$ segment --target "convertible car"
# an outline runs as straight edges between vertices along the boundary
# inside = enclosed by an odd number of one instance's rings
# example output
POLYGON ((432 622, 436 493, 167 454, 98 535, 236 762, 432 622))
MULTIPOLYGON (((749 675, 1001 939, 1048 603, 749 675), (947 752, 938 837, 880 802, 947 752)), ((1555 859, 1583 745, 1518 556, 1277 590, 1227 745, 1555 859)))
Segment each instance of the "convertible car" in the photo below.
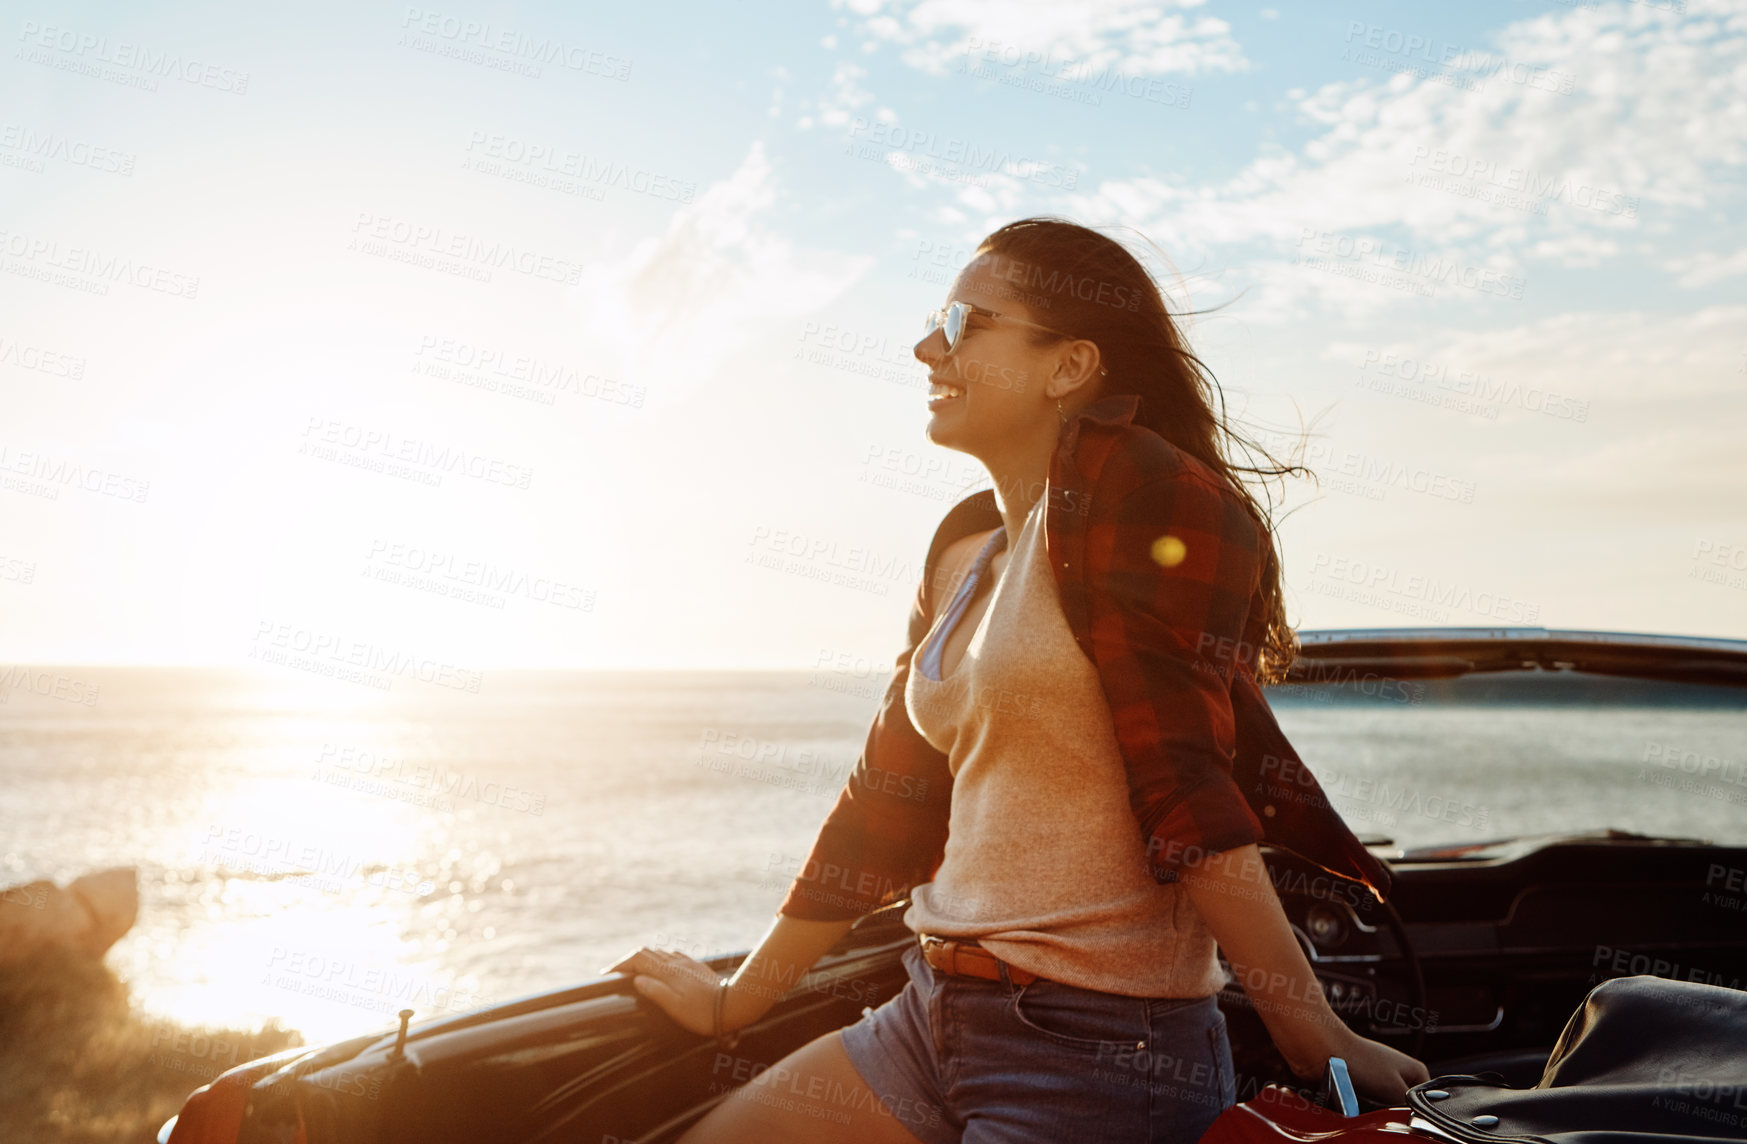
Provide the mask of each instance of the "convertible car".
MULTIPOLYGON (((1282 850, 1263 850, 1287 914, 1333 1007, 1354 1029, 1424 1059, 1434 1080, 1409 1092, 1409 1107, 1388 1110, 1305 1091, 1281 1060, 1239 984, 1222 992, 1238 1083, 1237 1099, 1204 1140, 1224 1144, 1310 1139, 1337 1130, 1405 1133, 1440 1140, 1537 1139, 1597 1129, 1596 1141, 1674 1106, 1642 1086, 1557 1084, 1562 1059, 1596 1063, 1605 1013, 1614 1053, 1666 1052, 1637 1062, 1717 1115, 1684 1114, 1692 1139, 1747 1139, 1747 1074, 1734 1081, 1740 1109, 1724 1108, 1714 1069, 1747 1071, 1747 992, 1747 641, 1534 628, 1305 631, 1291 677, 1268 690, 1270 706, 1330 796, 1395 877, 1388 903, 1337 891, 1325 872, 1282 850)), ((399 1027, 243 1063, 194 1092, 158 1135, 163 1144, 444 1142, 673 1141, 737 1085, 809 1039, 852 1022, 903 986, 903 901, 867 915, 758 1023, 746 1029, 732 1052, 677 1027, 617 974, 457 1015, 421 1021, 403 1010, 399 1027)), ((1631 1139, 1687 1137, 1639 1127, 1631 1139)), ((710 960, 728 973, 744 953, 710 960)))

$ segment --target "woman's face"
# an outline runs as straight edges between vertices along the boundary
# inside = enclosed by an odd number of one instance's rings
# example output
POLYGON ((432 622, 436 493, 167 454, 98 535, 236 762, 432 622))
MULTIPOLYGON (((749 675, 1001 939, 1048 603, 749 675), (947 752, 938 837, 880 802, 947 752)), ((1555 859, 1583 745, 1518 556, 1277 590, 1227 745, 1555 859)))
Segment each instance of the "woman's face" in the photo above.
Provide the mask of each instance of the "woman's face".
POLYGON ((982 313, 971 313, 955 348, 948 354, 944 328, 933 331, 914 346, 915 357, 929 368, 928 421, 925 432, 931 442, 988 460, 1005 444, 1028 440, 1059 425, 1055 393, 1046 393, 1046 383, 1056 376, 1069 346, 1087 347, 1068 355, 1075 367, 1092 344, 1045 335, 1041 346, 1032 345, 1039 332, 1004 317, 1053 326, 1048 312, 1036 313, 1014 298, 1015 288, 1004 284, 996 274, 1010 260, 986 253, 972 260, 959 274, 941 306, 960 300, 1003 315, 996 319, 982 313))

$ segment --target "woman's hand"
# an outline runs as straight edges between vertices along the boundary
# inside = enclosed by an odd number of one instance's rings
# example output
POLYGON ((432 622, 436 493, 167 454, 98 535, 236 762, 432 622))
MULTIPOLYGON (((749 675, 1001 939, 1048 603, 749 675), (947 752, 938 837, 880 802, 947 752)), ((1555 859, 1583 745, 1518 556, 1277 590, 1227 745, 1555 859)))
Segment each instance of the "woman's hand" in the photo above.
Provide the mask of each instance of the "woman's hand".
MULTIPOLYGON (((824 953, 831 949, 853 928, 854 920, 819 921, 798 919, 778 914, 752 954, 737 969, 723 1001, 723 1033, 732 1033, 752 1025, 785 996, 824 953)), ((630 972, 638 992, 660 1006, 680 1027, 702 1035, 712 1035, 719 974, 704 963, 679 952, 641 948, 601 972, 630 972)))
POLYGON ((1403 1104, 1406 1089, 1430 1079, 1428 1068, 1417 1059, 1379 1042, 1354 1034, 1341 1055, 1345 1061, 1355 1092, 1379 1104, 1395 1107, 1403 1104))
POLYGON ((603 971, 633 973, 633 984, 637 991, 663 1009, 677 1024, 693 1033, 713 1036, 716 993, 721 975, 704 963, 682 953, 651 949, 643 947, 603 971))

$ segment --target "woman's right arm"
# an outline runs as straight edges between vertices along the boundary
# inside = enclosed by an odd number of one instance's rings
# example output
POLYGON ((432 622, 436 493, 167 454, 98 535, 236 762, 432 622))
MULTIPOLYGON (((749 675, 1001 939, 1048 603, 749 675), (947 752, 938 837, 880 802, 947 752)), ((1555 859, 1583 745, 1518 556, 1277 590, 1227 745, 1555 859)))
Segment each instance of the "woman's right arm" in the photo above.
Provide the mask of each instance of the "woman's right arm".
POLYGON ((929 744, 916 728, 904 700, 913 655, 933 625, 934 600, 944 598, 932 582, 954 564, 943 552, 938 565, 928 562, 912 599, 904 646, 895 659, 891 678, 869 729, 863 749, 778 909, 782 915, 809 921, 849 921, 899 899, 916 883, 927 881, 943 856, 951 804, 952 777, 945 755, 929 744))
MULTIPOLYGON (((906 638, 862 753, 766 933, 732 977, 724 1004, 724 1032, 757 1022, 864 915, 907 889, 911 880, 931 872, 944 844, 952 779, 944 755, 932 748, 914 727, 903 701, 912 655, 932 626, 935 599, 944 597, 939 585, 929 581, 946 573, 927 562, 907 619, 906 638)), ((606 970, 634 973, 634 985, 690 1032, 711 1034, 718 975, 704 963, 681 953, 643 948, 606 970)), ((940 564, 960 576, 969 563, 962 543, 942 551, 940 564)))

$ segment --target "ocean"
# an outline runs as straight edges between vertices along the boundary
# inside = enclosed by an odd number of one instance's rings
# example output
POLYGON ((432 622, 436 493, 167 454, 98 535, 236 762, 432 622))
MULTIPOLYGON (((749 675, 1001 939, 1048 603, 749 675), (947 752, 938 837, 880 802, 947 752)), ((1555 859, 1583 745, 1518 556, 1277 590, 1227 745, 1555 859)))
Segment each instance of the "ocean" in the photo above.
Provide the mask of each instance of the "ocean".
MULTIPOLYGON (((752 947, 765 930, 861 749, 888 676, 826 672, 487 672, 477 693, 398 679, 390 692, 283 670, 14 669, 0 696, 0 884, 70 879, 112 865, 139 870, 139 921, 107 955, 141 1009, 189 1025, 295 1027, 310 1043, 394 1027, 400 1007, 422 1020, 585 980, 639 944, 704 955, 752 947)), ((1690 708, 1624 698, 1599 706, 1365 697, 1297 688, 1270 694, 1281 725, 1356 832, 1410 847, 1603 826, 1747 844, 1747 709, 1737 703, 1690 708)))

